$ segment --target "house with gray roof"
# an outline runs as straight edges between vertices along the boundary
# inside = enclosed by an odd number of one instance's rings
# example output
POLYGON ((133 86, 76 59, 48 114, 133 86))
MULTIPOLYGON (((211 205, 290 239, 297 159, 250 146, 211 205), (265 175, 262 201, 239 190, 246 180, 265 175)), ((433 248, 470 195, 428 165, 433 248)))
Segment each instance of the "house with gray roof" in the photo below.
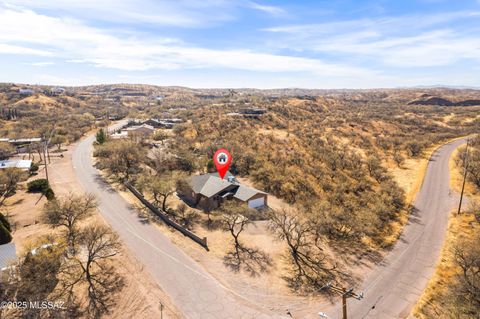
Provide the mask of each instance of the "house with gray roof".
POLYGON ((219 173, 212 173, 194 176, 190 179, 189 183, 190 189, 186 190, 180 195, 186 200, 192 204, 206 211, 209 211, 219 207, 222 202, 226 200, 235 200, 239 202, 247 204, 251 208, 259 209, 267 206, 267 198, 268 194, 257 189, 240 184, 230 172, 227 172, 224 179, 220 178, 219 173))

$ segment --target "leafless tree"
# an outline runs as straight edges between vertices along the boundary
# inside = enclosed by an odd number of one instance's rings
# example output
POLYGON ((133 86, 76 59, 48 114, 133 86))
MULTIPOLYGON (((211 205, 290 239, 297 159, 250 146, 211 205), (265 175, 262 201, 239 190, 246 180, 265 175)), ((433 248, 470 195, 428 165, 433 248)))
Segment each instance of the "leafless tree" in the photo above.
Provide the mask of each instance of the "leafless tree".
POLYGON ((470 240, 464 240, 454 247, 453 251, 454 255, 454 261, 461 271, 457 276, 458 283, 455 285, 454 289, 457 302, 457 307, 459 307, 463 313, 473 315, 478 314, 478 309, 480 309, 480 249, 478 245, 480 238, 480 234, 478 234, 470 240))
POLYGON ((17 184, 24 178, 26 174, 20 170, 16 168, 5 168, 0 171, 0 206, 2 206, 7 198, 13 194, 17 188, 17 184))
POLYGON ((247 208, 236 202, 227 202, 222 205, 220 209, 222 216, 223 226, 224 230, 230 232, 234 241, 234 248, 237 256, 241 255, 240 254, 241 245, 239 239, 240 234, 242 233, 247 225, 251 223, 249 216, 251 213, 250 209, 247 208))
POLYGON ((315 228, 306 220, 300 217, 296 214, 292 214, 284 210, 280 211, 272 211, 271 218, 270 228, 278 239, 285 241, 288 246, 289 251, 289 255, 293 265, 293 275, 290 279, 290 284, 295 288, 315 289, 325 284, 326 281, 336 277, 337 271, 335 264, 328 260, 327 255, 321 245, 321 241, 315 228))
POLYGON ((250 248, 241 243, 239 239, 240 235, 252 221, 251 217, 257 212, 237 202, 231 201, 222 205, 219 211, 222 217, 222 223, 223 229, 231 234, 234 241, 234 251, 228 252, 224 258, 224 263, 235 271, 238 271, 242 268, 253 276, 260 272, 265 272, 271 264, 271 260, 268 255, 256 248, 250 248))
MULTIPOLYGON (((1 288, 1 300, 15 300, 19 302, 25 301, 27 302, 45 300, 58 301, 62 300, 67 301, 57 294, 57 287, 62 285, 63 276, 59 275, 64 263, 64 246, 52 236, 45 236, 35 241, 34 244, 28 246, 25 254, 19 257, 12 267, 2 273, 1 288)), ((10 309, 14 311, 8 311, 8 309, 0 309, 1 315, 7 318, 69 318, 76 317, 78 304, 72 299, 64 303, 64 309, 33 309, 28 307, 23 309, 10 309)))
POLYGON ((0 142, 0 160, 4 160, 9 158, 8 157, 15 151, 15 148, 11 146, 12 145, 7 142, 0 142))
POLYGON ((79 245, 83 248, 76 260, 82 270, 83 277, 87 285, 88 299, 87 313, 94 318, 98 318, 102 315, 109 312, 110 307, 115 303, 114 293, 119 291, 123 284, 123 279, 116 272, 114 268, 109 262, 110 259, 118 254, 120 249, 120 244, 118 240, 118 236, 110 230, 107 226, 99 225, 93 225, 84 229, 81 234, 79 241, 79 245))
POLYGON ((141 172, 141 163, 145 160, 146 154, 146 149, 139 144, 131 140, 113 140, 107 142, 102 145, 98 145, 94 153, 95 156, 99 157, 98 167, 102 169, 106 169, 110 174, 122 181, 128 180, 132 175, 141 172))
POLYGON ((151 193, 153 198, 154 203, 157 207, 161 207, 164 212, 167 212, 167 200, 170 196, 174 194, 176 190, 176 182, 179 178, 176 174, 172 173, 170 174, 166 174, 161 176, 144 174, 137 180, 136 184, 140 191, 146 191, 151 193))
POLYGON ((71 249, 75 249, 76 240, 79 232, 78 227, 78 223, 88 217, 97 206, 97 200, 93 194, 79 195, 70 194, 62 199, 57 199, 47 202, 44 208, 42 217, 43 221, 53 227, 63 227, 66 232, 66 236, 68 245, 71 249))
POLYGON ((177 214, 179 221, 181 225, 188 229, 192 229, 192 228, 199 218, 198 214, 194 211, 190 209, 189 209, 187 205, 183 203, 181 203, 177 208, 177 214))
POLYGON ((400 166, 401 168, 402 163, 406 160, 405 159, 399 151, 395 150, 393 155, 393 159, 399 168, 400 166))

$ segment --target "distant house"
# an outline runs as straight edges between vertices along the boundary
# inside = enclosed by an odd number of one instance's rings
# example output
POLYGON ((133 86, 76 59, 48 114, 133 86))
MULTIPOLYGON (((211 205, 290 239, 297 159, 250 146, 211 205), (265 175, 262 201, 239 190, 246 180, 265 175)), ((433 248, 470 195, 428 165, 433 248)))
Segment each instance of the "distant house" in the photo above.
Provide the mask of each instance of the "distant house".
POLYGON ((231 114, 233 114, 237 115, 237 114, 242 116, 246 118, 250 118, 257 119, 261 116, 268 112, 267 109, 259 108, 242 108, 244 109, 240 109, 238 113, 229 113, 229 116, 235 116, 231 114))
MULTIPOLYGON (((28 144, 41 142, 42 140, 42 138, 37 137, 33 138, 28 138, 10 139, 5 140, 12 144, 17 146, 19 145, 23 145, 28 144)), ((1 139, 2 141, 5 139, 1 139)))
POLYGON ((245 109, 240 109, 239 113, 246 115, 261 115, 267 113, 267 110, 262 108, 243 108, 245 109))
POLYGON ((15 147, 17 152, 17 153, 30 152, 29 149, 31 145, 40 143, 42 140, 42 138, 22 138, 16 139, 2 138, 1 140, 0 138, 0 142, 5 142, 9 143, 15 147))
POLYGON ((50 95, 55 96, 61 95, 65 93, 66 92, 65 88, 59 87, 55 87, 50 90, 50 95))
POLYGON ((32 162, 31 160, 3 160, 1 161, 0 162, 0 169, 13 168, 17 168, 26 171, 30 170, 32 162))
POLYGON ((20 90, 19 88, 19 94, 22 95, 31 95, 35 93, 36 92, 32 89, 25 88, 21 88, 20 90))
POLYGON ((204 210, 209 211, 220 206, 221 203, 226 200, 235 200, 246 204, 251 208, 262 208, 267 206, 267 198, 268 194, 262 191, 240 184, 230 172, 227 172, 225 178, 221 179, 217 173, 213 173, 194 176, 190 179, 189 183, 190 189, 181 194, 184 198, 192 204, 204 210))
POLYGON ((172 118, 174 119, 149 119, 142 122, 142 124, 150 125, 151 126, 155 128, 172 128, 175 124, 183 122, 183 120, 176 118, 172 118))
POLYGON ((143 120, 143 124, 153 126, 151 127, 157 128, 161 128, 162 126, 161 122, 159 120, 155 119, 149 119, 144 121, 143 120))
POLYGON ((128 138, 128 132, 126 130, 122 131, 116 132, 110 135, 111 138, 114 139, 123 139, 128 138))
POLYGON ((155 132, 155 128, 153 126, 145 124, 143 124, 141 125, 131 126, 126 128, 126 132, 127 131, 129 136, 132 135, 147 137, 151 135, 155 132))

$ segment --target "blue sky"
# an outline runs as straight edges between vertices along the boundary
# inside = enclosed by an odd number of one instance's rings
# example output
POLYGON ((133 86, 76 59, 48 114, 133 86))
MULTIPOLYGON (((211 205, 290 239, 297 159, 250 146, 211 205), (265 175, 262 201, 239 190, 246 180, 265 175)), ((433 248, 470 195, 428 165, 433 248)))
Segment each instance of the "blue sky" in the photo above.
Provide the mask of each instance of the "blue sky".
POLYGON ((343 0, 339 1, 207 0, 115 0, 14 0, 0 0, 0 81, 37 84, 76 85, 111 83, 137 83, 199 87, 235 87, 279 88, 290 87, 319 88, 359 88, 396 87, 426 85, 480 86, 480 0, 437 0, 365 1, 343 0))

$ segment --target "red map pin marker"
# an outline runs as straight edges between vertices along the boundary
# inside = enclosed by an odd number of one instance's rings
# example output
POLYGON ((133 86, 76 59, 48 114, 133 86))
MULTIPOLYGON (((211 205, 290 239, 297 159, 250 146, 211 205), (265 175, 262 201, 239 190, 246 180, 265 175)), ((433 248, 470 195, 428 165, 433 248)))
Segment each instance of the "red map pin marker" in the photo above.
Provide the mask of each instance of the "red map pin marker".
POLYGON ((218 149, 215 153, 213 157, 213 160, 220 176, 223 179, 225 175, 229 168, 232 158, 232 157, 229 152, 225 149, 218 149))

